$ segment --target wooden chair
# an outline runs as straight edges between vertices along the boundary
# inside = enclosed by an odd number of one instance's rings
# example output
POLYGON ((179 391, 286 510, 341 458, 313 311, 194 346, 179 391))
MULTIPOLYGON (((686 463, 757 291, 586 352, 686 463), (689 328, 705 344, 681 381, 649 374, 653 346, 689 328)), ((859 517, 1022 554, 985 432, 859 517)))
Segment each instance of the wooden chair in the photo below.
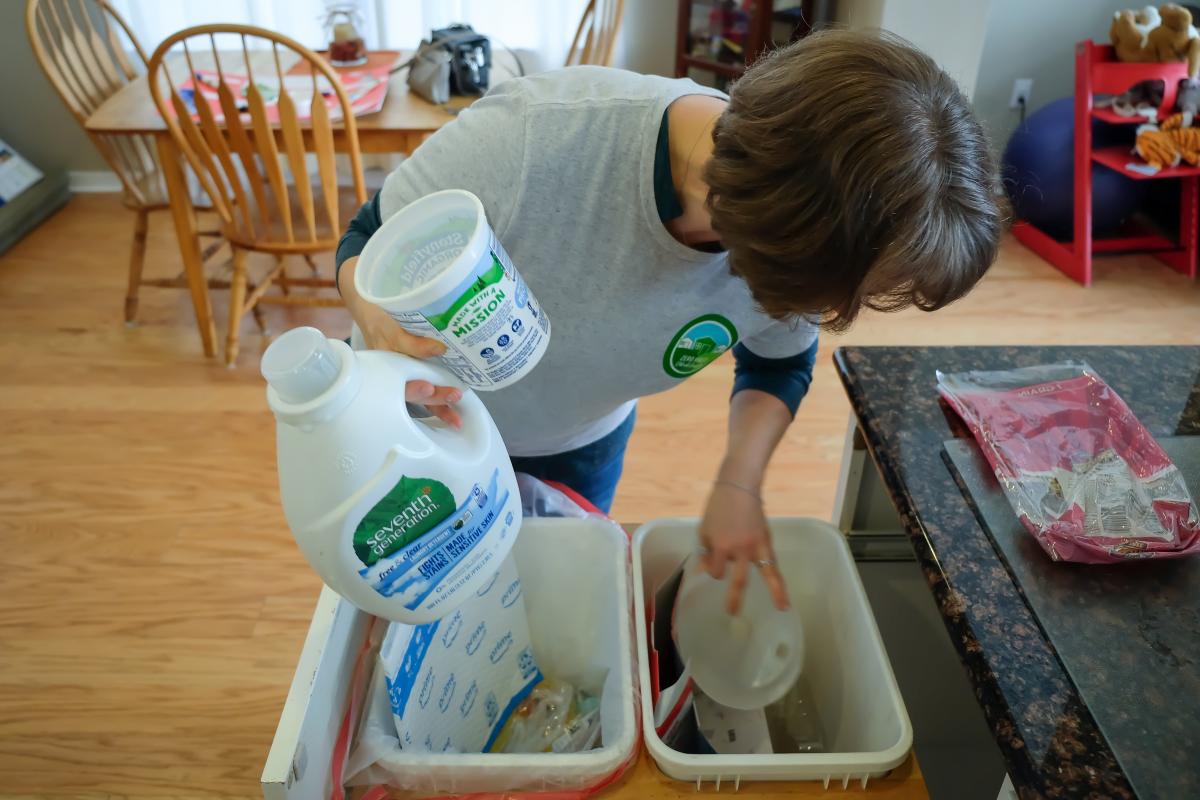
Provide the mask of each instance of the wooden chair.
MULTIPOLYGON (((118 30, 128 39, 141 71, 146 69, 145 53, 132 31, 107 0, 28 0, 26 7, 26 30, 37 60, 60 97, 82 128, 95 109, 139 75, 121 40, 118 30)), ((136 213, 125 306, 125 322, 135 323, 140 285, 187 288, 182 276, 169 279, 142 279, 149 212, 168 209, 168 200, 153 140, 145 135, 103 135, 84 130, 121 183, 124 203, 136 213)), ((206 248, 202 256, 206 261, 222 245, 219 240, 206 248)), ((202 235, 220 235, 213 231, 204 231, 202 235)))
POLYGON ((169 36, 151 55, 148 66, 150 93, 175 142, 199 178, 221 220, 222 233, 234 252, 225 363, 233 366, 238 352, 241 317, 262 303, 320 306, 341 305, 337 297, 291 294, 293 286, 334 287, 333 280, 287 278, 284 256, 302 254, 312 267, 311 255, 336 249, 345 222, 367 200, 356 127, 351 104, 334 70, 323 58, 292 39, 265 29, 242 25, 222 24, 191 27, 169 36), (208 104, 196 94, 194 105, 196 119, 178 90, 181 68, 194 78, 199 55, 210 58, 223 121, 218 122, 208 104), (311 122, 302 128, 296 103, 285 88, 281 49, 303 66, 311 80, 311 122), (335 130, 317 76, 323 76, 336 97, 353 184, 352 189, 339 190, 335 165, 335 130), (255 285, 249 284, 245 255, 251 251, 274 255, 276 265, 255 285), (273 129, 261 86, 272 81, 277 89, 278 129, 273 129), (242 47, 236 57, 217 49, 216 36, 236 35, 242 47), (234 73, 249 77, 242 99, 237 97, 228 77, 234 73), (316 159, 316 176, 309 176, 305 139, 316 159), (183 58, 174 60, 175 76, 167 63, 168 54, 178 46, 183 58), (248 37, 266 45, 265 49, 251 49, 247 44, 248 37), (248 112, 248 122, 242 119, 239 100, 248 112), (278 281, 280 294, 266 293, 278 281))
POLYGON ((624 0, 589 0, 585 8, 566 59, 565 66, 582 65, 586 64, 604 66, 611 66, 614 46, 620 29, 622 19, 624 0))

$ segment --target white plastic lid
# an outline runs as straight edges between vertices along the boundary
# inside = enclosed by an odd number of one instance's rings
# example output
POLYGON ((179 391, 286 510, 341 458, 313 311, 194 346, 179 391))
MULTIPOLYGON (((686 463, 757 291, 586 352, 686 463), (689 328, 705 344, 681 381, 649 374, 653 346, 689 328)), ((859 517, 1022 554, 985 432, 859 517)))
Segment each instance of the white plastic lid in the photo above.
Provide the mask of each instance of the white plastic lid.
POLYGON ((720 705, 743 710, 759 709, 778 701, 794 685, 800 674, 804 659, 803 627, 796 609, 780 611, 774 607, 766 583, 756 569, 751 570, 739 615, 731 616, 725 610, 729 582, 716 580, 701 570, 694 557, 685 567, 685 576, 676 601, 674 613, 675 640, 681 657, 701 691, 720 705))
POLYGON ((354 277, 356 290, 364 300, 390 311, 409 311, 420 308, 457 288, 465 276, 484 256, 487 250, 490 230, 482 203, 475 195, 465 190, 451 189, 435 192, 415 200, 387 218, 381 227, 372 234, 359 258, 354 277), (419 250, 445 238, 448 232, 458 234, 457 245, 446 249, 445 254, 454 256, 433 269, 420 269, 421 280, 410 280, 404 276, 405 254, 411 258, 413 249, 419 250), (461 230, 452 230, 455 220, 462 224, 461 230))
POLYGON ((303 404, 315 399, 328 390, 337 379, 341 368, 340 359, 323 333, 312 327, 298 327, 284 333, 271 343, 261 359, 259 371, 283 401, 293 404, 303 404))

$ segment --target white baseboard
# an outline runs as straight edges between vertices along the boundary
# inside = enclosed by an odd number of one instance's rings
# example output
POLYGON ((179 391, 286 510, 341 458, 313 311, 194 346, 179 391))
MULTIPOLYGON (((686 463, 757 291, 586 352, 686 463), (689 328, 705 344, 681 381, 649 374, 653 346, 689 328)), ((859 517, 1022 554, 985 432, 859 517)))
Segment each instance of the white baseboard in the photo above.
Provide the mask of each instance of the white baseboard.
POLYGON ((122 186, 116 175, 108 170, 96 170, 92 171, 68 171, 69 190, 74 193, 114 193, 122 191, 122 186))

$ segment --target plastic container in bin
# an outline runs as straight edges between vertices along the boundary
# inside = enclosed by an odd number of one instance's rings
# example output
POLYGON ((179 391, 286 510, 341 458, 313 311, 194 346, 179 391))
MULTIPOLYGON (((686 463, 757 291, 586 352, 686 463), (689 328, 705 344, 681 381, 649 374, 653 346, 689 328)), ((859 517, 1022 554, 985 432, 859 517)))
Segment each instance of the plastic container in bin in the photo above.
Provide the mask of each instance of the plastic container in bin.
POLYGON ((401 750, 380 675, 374 676, 365 719, 347 765, 345 779, 349 785, 380 785, 392 790, 452 795, 480 792, 576 791, 605 781, 635 756, 638 724, 628 556, 628 537, 615 523, 598 519, 527 518, 512 551, 519 571, 532 642, 538 663, 546 675, 584 685, 604 681, 601 702, 601 747, 583 752, 559 754, 436 754, 401 750), (369 752, 363 752, 364 737, 369 737, 369 752))
MULTIPOLYGON (((810 685, 823 727, 826 752, 759 755, 706 755, 681 753, 665 745, 655 732, 652 702, 648 692, 642 693, 642 729, 647 749, 664 773, 679 780, 738 783, 742 781, 865 780, 880 776, 904 762, 912 746, 912 728, 864 590, 844 536, 835 527, 816 519, 777 518, 770 520, 778 566, 786 582, 791 602, 802 616, 805 641, 802 673, 810 685)), ((646 609, 646 598, 696 549, 696 520, 669 519, 649 522, 638 529, 633 542, 634 608, 646 609)), ((636 633, 641 685, 650 686, 646 616, 636 614, 636 633)))
POLYGON ((730 616, 726 610, 729 584, 709 576, 694 557, 688 560, 674 609, 674 634, 680 657, 687 666, 698 689, 719 705, 735 709, 756 710, 779 701, 797 681, 803 664, 803 628, 799 613, 794 609, 780 610, 775 608, 766 582, 756 570, 748 576, 740 614, 730 616))

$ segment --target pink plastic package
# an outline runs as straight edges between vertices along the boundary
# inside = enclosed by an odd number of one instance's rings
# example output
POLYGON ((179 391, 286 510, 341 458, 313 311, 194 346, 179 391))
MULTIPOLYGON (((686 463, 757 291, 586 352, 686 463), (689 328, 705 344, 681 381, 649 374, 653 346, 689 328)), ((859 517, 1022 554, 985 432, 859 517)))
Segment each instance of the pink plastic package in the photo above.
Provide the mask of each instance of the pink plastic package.
POLYGON ((1134 559, 1181 557, 1200 550, 1200 521, 1181 474, 1125 403, 1086 363, 1064 363, 1004 371, 937 374, 939 392, 969 426, 1018 516, 1052 559, 1088 563, 1114 563, 1134 559))

